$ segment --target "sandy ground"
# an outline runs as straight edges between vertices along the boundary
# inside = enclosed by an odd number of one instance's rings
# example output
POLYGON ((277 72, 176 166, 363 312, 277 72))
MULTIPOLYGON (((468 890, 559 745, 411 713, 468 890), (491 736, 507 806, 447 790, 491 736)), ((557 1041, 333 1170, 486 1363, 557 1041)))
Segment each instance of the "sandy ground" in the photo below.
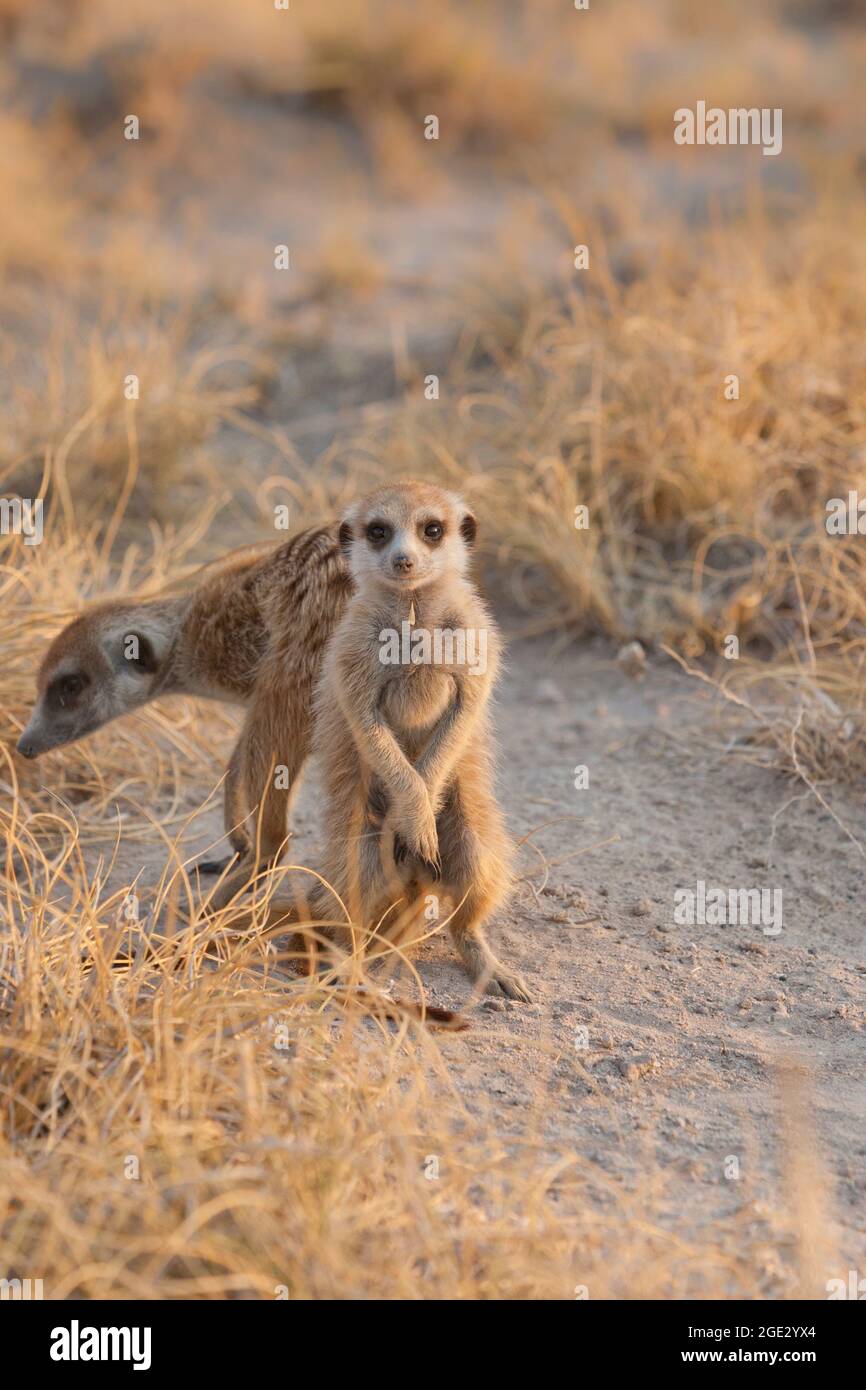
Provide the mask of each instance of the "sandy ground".
MULTIPOLYGON (((471 1030, 441 1041, 455 1080, 470 1109, 491 1097, 499 1112, 503 1142, 520 1133, 541 1095, 544 1128, 585 1157, 587 1165, 631 1184, 658 1170, 667 1186, 670 1222, 687 1238, 734 1212, 760 1222, 764 1204, 784 1203, 790 1176, 781 1097, 788 1068, 800 1068, 820 1163, 830 1180, 832 1214, 846 1270, 863 1266, 866 1127, 864 1044, 866 961, 860 906, 863 858, 814 799, 782 776, 727 751, 714 697, 662 658, 637 682, 622 673, 606 644, 582 643, 567 649, 538 639, 513 643, 497 709, 501 792, 516 839, 532 838, 518 853, 520 883, 511 906, 491 924, 490 938, 498 952, 525 975, 537 998, 531 1005, 488 999, 478 1002, 444 934, 419 947, 416 961, 431 1003, 471 1008, 471 1030), (775 936, 759 925, 676 925, 673 894, 701 879, 710 887, 782 890, 782 930, 775 936), (574 789, 574 768, 588 768, 589 787, 574 789)), ((290 862, 316 865, 319 800, 314 766, 296 804, 290 862)), ((189 849, 204 848, 220 834, 217 808, 199 819, 189 849)), ((853 828, 863 821, 855 796, 836 791, 833 808, 853 828)), ((163 868, 160 852, 146 851, 142 887, 163 868)), ((143 868, 134 846, 116 865, 120 877, 143 868)), ((772 1286, 782 1267, 765 1271, 772 1286)))

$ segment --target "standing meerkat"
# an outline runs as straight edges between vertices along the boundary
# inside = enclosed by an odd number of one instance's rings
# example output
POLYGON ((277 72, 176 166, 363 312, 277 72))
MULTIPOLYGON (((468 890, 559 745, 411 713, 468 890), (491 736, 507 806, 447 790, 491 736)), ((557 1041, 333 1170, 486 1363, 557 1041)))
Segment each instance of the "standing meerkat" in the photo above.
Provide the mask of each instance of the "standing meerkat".
MULTIPOLYGON (((416 919, 428 894, 443 894, 452 900, 449 931, 468 972, 491 993, 529 1001, 527 985, 496 958, 485 941, 482 925, 511 889, 512 846, 493 794, 488 706, 500 659, 500 643, 494 622, 466 575, 477 521, 459 497, 423 483, 408 482, 383 487, 356 503, 338 532, 355 588, 329 643, 317 689, 315 744, 324 774, 326 841, 323 875, 349 913, 366 930, 377 930, 402 900, 402 920, 415 909, 416 919)), ((335 920, 334 895, 319 887, 312 896, 312 918, 335 920)))
MULTIPOLYGON (((200 582, 190 592, 141 602, 118 600, 100 603, 74 620, 51 642, 37 675, 38 699, 16 746, 27 759, 75 741, 160 696, 180 693, 231 702, 247 710, 242 731, 229 761, 224 786, 224 828, 238 861, 214 893, 213 904, 221 907, 243 888, 264 863, 278 861, 285 849, 289 802, 311 744, 313 692, 325 647, 353 587, 334 525, 304 531, 275 549, 251 547, 230 554, 202 571, 200 582)), ((221 873, 232 861, 201 863, 202 872, 221 873)))

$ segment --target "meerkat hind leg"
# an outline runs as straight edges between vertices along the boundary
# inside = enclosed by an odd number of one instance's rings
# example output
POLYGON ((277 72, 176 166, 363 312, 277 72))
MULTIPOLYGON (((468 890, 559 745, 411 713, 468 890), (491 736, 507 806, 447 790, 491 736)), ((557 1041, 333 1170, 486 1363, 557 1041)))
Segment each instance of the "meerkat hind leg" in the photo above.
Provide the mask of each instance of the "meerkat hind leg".
MULTIPOLYGON (((454 908, 448 926, 457 951, 474 981, 485 982, 486 993, 496 996, 507 996, 523 1002, 531 1002, 532 996, 525 982, 499 960, 490 948, 483 933, 483 924, 507 892, 508 877, 505 865, 470 825, 464 814, 460 790, 455 786, 447 797, 437 822, 444 885, 453 900, 454 908)), ((479 783, 471 788, 482 823, 486 822, 493 836, 493 845, 502 832, 495 809, 479 783)))
MULTIPOLYGON (((293 749, 285 755, 284 765, 287 769, 286 788, 275 788, 272 768, 267 745, 259 744, 248 750, 243 769, 247 798, 253 802, 253 808, 246 818, 250 829, 248 842, 229 871, 225 879, 215 890, 210 903, 216 910, 226 905, 255 879, 269 864, 276 865, 283 856, 287 847, 287 815, 290 792, 300 774, 306 752, 293 749), (260 807, 255 804, 255 796, 261 796, 260 807)), ((235 849, 238 843, 232 830, 228 836, 235 849)))
POLYGON ((242 825, 246 812, 242 797, 242 759, 244 740, 243 734, 235 746, 228 763, 224 782, 224 831, 234 853, 219 859, 204 859, 193 865, 201 875, 217 876, 232 866, 236 860, 243 858, 251 853, 249 839, 242 825))
POLYGON ((494 996, 505 996, 523 1002, 532 1002, 533 997, 529 988, 521 977, 502 963, 488 946, 481 925, 495 904, 485 892, 475 887, 470 887, 461 903, 456 890, 451 890, 458 903, 448 924, 451 937, 463 963, 474 981, 484 984, 485 992, 494 996))

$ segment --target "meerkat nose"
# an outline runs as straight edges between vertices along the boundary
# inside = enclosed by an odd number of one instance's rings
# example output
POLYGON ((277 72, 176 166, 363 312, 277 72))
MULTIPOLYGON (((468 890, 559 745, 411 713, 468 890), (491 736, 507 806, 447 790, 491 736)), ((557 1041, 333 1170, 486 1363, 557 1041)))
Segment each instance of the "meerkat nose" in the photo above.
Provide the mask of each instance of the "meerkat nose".
POLYGON ((28 759, 32 759, 36 757, 36 750, 33 744, 29 739, 22 735, 17 744, 17 751, 24 757, 28 759))
POLYGON ((392 561, 393 569, 398 572, 408 572, 414 567, 414 559, 408 554, 402 553, 395 556, 392 561))

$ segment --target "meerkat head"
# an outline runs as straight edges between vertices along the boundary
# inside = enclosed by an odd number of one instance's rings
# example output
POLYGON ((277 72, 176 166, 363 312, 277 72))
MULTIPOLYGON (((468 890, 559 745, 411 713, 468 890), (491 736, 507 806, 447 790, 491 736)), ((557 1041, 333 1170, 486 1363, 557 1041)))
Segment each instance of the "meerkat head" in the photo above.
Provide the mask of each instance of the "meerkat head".
POLYGON ((384 486, 361 499, 347 513, 340 528, 340 543, 347 556, 352 576, 359 588, 373 583, 393 591, 416 591, 444 577, 465 575, 477 528, 475 518, 464 502, 454 494, 423 482, 407 481, 384 486))
POLYGON ((161 615, 143 606, 108 604, 75 619, 51 642, 37 676, 38 699, 17 745, 18 752, 30 759, 84 737, 118 716, 148 702, 156 687, 161 667, 171 641, 170 623, 161 615))

